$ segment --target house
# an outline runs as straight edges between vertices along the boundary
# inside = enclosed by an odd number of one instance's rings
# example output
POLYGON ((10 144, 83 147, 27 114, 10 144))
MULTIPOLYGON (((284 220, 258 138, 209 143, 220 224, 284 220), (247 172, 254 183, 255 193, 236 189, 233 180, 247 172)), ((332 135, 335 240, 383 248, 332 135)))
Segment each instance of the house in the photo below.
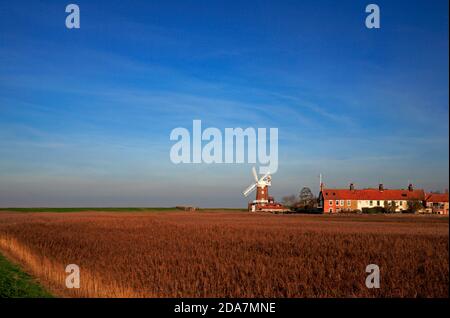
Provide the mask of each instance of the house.
POLYGON ((368 208, 383 208, 392 207, 393 211, 400 212, 408 209, 408 201, 418 201, 422 203, 425 199, 425 192, 421 189, 414 189, 412 185, 410 184, 407 189, 384 189, 383 184, 380 184, 378 188, 360 189, 355 189, 354 185, 351 183, 348 189, 335 189, 325 188, 322 184, 319 196, 319 203, 324 213, 355 212, 368 208))
POLYGON ((444 194, 430 193, 426 194, 425 203, 426 212, 435 214, 439 214, 448 215, 449 209, 449 198, 448 193, 444 194))

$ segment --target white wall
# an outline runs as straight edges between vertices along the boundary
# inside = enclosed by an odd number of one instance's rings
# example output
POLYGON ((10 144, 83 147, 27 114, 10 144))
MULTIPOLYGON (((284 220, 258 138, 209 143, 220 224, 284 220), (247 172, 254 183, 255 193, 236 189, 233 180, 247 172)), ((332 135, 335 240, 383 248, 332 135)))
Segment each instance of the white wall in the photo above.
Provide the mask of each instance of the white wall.
MULTIPOLYGON (((362 208, 371 208, 379 206, 384 207, 384 205, 385 201, 383 200, 372 200, 372 205, 370 204, 371 200, 358 200, 357 205, 359 210, 362 210, 362 208), (379 205, 378 206, 378 201, 379 201, 379 205)), ((396 204, 396 211, 400 211, 408 209, 407 208, 407 201, 405 200, 393 200, 396 204)), ((388 201, 391 202, 391 200, 388 201)))

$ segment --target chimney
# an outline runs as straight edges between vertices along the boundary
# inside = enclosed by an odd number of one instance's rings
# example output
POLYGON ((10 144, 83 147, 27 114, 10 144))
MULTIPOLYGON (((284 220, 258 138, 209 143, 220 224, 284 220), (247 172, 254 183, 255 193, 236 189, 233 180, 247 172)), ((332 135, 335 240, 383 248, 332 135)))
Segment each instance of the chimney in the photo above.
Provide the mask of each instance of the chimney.
POLYGON ((350 183, 349 189, 352 190, 354 190, 354 184, 352 183, 350 183))
POLYGON ((413 186, 414 185, 410 184, 408 186, 408 191, 413 191, 413 186))
POLYGON ((383 191, 384 189, 383 183, 382 185, 380 182, 379 187, 379 191, 383 191))

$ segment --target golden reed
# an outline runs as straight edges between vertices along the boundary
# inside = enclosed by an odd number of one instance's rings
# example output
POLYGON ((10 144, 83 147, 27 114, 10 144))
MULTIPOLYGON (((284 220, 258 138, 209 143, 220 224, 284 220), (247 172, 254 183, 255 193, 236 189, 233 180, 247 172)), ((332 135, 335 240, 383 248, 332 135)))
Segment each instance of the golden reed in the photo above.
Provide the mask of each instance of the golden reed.
POLYGON ((66 264, 62 264, 51 260, 43 256, 38 255, 14 238, 5 235, 0 237, 0 249, 10 258, 14 261, 20 264, 32 275, 40 278, 41 283, 57 296, 66 297, 79 297, 86 298, 90 297, 111 298, 143 297, 143 295, 109 280, 104 279, 98 275, 94 275, 85 269, 80 269, 80 288, 67 288, 65 282, 68 275, 65 271, 66 264))

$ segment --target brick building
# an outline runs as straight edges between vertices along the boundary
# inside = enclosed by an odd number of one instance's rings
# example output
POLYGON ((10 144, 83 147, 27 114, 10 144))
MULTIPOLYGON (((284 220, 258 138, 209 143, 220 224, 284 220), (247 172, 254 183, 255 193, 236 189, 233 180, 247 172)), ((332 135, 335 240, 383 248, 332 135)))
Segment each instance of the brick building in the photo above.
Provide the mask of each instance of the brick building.
POLYGON ((321 186, 321 190, 319 196, 319 204, 324 213, 354 212, 361 211, 366 208, 377 208, 375 207, 385 208, 387 204, 393 208, 397 213, 408 209, 408 201, 420 201, 422 204, 425 200, 425 192, 421 189, 414 189, 412 185, 408 185, 408 189, 385 189, 381 183, 378 188, 360 189, 355 189, 354 185, 351 183, 348 189, 332 189, 321 186))
POLYGON ((449 207, 449 198, 448 193, 444 194, 443 194, 430 193, 426 195, 425 202, 426 211, 429 213, 438 214, 448 215, 449 207))

